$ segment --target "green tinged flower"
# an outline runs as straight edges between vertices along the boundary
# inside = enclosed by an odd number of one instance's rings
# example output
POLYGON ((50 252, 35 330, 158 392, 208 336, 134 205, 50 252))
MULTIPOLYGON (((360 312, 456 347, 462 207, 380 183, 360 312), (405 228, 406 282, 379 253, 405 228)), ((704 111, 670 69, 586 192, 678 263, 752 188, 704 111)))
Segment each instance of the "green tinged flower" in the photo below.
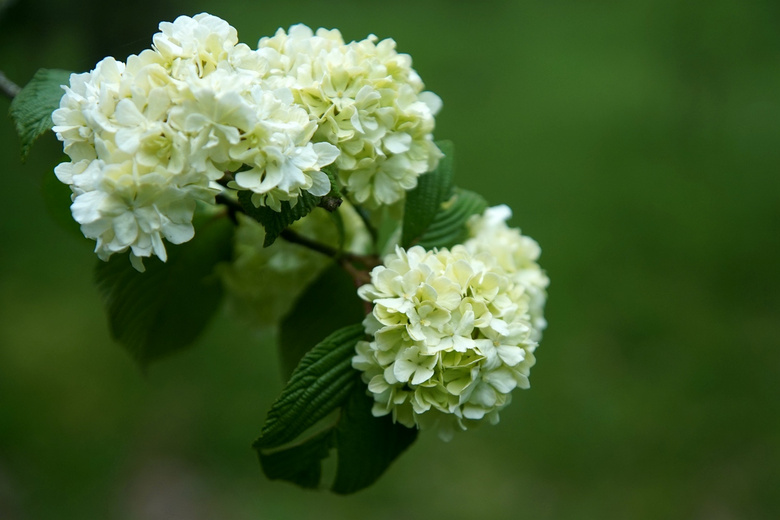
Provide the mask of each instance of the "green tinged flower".
POLYGON ((542 331, 547 327, 543 314, 547 296, 546 289, 549 284, 549 279, 537 262, 542 250, 537 242, 528 236, 522 235, 519 229, 507 227, 506 221, 512 216, 511 210, 506 204, 486 209, 483 215, 472 217, 468 224, 471 238, 464 243, 465 247, 474 253, 487 253, 493 257, 499 265, 515 283, 523 286, 533 327, 532 336, 536 341, 540 341, 542 331))
POLYGON ((441 438, 450 439, 456 430, 463 430, 486 419, 492 423, 498 422, 498 412, 510 402, 512 389, 529 387, 528 378, 544 322, 542 316, 547 278, 535 262, 539 252, 535 242, 506 227, 507 206, 489 209, 469 224, 473 235, 465 244, 446 249, 427 251, 418 246, 405 250, 399 247, 371 272, 371 282, 357 289, 361 298, 375 305, 364 321, 366 332, 374 339, 358 343, 353 361, 374 400, 373 415, 391 415, 395 421, 410 427, 437 429, 441 438))
POLYGON ((415 187, 419 176, 435 168, 442 154, 433 142, 434 117, 441 108, 441 100, 434 93, 426 91, 418 74, 412 68, 410 55, 396 53, 393 39, 378 40, 373 34, 361 41, 345 43, 337 30, 318 29, 316 34, 308 27, 299 24, 291 27, 287 33, 280 28, 273 37, 260 39, 257 51, 268 65, 264 80, 277 87, 291 89, 297 103, 306 109, 318 126, 313 139, 337 146, 341 154, 335 162, 342 184, 355 201, 368 207, 392 204, 403 199, 405 192, 415 187))

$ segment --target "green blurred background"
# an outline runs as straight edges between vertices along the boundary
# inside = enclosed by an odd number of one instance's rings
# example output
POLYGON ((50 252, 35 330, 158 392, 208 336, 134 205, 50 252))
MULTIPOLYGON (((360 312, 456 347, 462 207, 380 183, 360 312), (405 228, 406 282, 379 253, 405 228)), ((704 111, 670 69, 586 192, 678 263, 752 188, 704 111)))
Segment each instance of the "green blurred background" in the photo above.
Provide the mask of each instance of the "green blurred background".
POLYGON ((425 81, 444 100, 435 135, 457 143, 457 182, 515 210, 512 223, 539 241, 550 280, 548 325, 528 391, 518 391, 498 426, 469 431, 448 444, 425 434, 373 488, 345 499, 264 479, 250 446, 280 385, 272 334, 260 334, 222 312, 195 348, 141 372, 110 338, 91 273, 95 261, 91 245, 48 217, 39 185, 61 158, 61 147, 51 134, 37 143, 27 164, 21 164, 11 121, 0 121, 0 168, 5 184, 0 220, 0 519, 343 519, 354 518, 705 519, 780 518, 780 316, 778 260, 780 246, 780 4, 773 1, 554 1, 542 2, 442 0, 237 2, 140 0, 135 2, 20 0, 0 13, 0 70, 22 85, 41 67, 86 71, 107 54, 122 59, 149 46, 158 21, 205 10, 229 20, 246 44, 296 22, 341 29, 346 39, 361 39, 369 33, 395 38, 425 81))

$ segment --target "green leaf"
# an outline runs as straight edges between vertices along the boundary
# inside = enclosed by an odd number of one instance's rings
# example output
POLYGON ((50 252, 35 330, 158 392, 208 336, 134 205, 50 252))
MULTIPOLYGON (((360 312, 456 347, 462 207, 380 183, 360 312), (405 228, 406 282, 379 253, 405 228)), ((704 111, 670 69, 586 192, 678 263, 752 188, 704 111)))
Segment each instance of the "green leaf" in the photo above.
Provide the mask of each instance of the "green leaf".
POLYGON ((328 429, 299 445, 286 449, 268 454, 258 451, 258 456, 265 475, 272 480, 279 479, 295 483, 304 488, 314 488, 318 486, 322 476, 321 461, 328 456, 330 450, 334 444, 334 429, 328 429))
POLYGON ((221 284, 213 272, 216 264, 231 257, 233 225, 228 218, 212 217, 201 225, 197 225, 194 239, 182 245, 168 247, 168 261, 164 263, 155 259, 146 260, 146 272, 140 274, 131 265, 126 255, 115 255, 107 262, 100 262, 96 270, 96 281, 107 311, 112 335, 144 368, 152 362, 187 347, 197 338, 219 306, 222 294, 221 284))
POLYGON ((331 331, 362 320, 366 313, 362 302, 356 295, 356 290, 353 280, 338 264, 334 263, 303 291, 290 311, 280 323, 279 344, 280 358, 284 377, 288 378, 303 356, 324 337, 331 331))
POLYGON ((341 494, 354 493, 374 483, 389 466, 416 438, 417 430, 394 424, 390 416, 375 418, 371 412, 373 400, 366 395, 366 387, 359 374, 350 366, 356 343, 364 337, 363 326, 359 324, 340 329, 314 347, 301 361, 281 395, 271 408, 260 437, 254 444, 264 471, 269 478, 286 480, 307 488, 316 487, 322 477, 321 462, 332 448, 336 450, 337 473, 331 491, 341 494), (268 453, 268 451, 289 444, 336 409, 340 409, 337 423, 302 443, 268 453))
POLYGON ((327 196, 341 198, 342 194, 340 190, 340 183, 338 180, 338 172, 337 168, 333 164, 328 166, 324 167, 321 171, 326 174, 329 180, 331 185, 331 189, 327 196))
POLYGON ((419 177, 417 187, 406 194, 401 243, 403 247, 407 248, 415 244, 433 221, 442 203, 452 196, 453 161, 454 147, 451 141, 438 141, 437 145, 445 155, 440 160, 436 169, 419 177))
POLYGON ((374 417, 371 412, 373 399, 366 395, 365 386, 356 385, 342 411, 342 415, 336 428, 337 458, 337 472, 332 491, 339 494, 350 494, 370 486, 382 475, 393 461, 414 442, 418 433, 417 428, 408 428, 400 424, 394 424, 390 416, 374 417))
POLYGON ((466 224, 472 215, 481 214, 487 207, 487 202, 482 196, 472 191, 456 188, 453 198, 442 204, 440 210, 417 243, 426 249, 450 247, 463 242, 470 236, 466 224))
POLYGON ((351 361, 355 351, 355 344, 365 336, 362 324, 355 324, 336 331, 323 340, 305 355, 293 373, 287 385, 270 410, 260 436, 254 444, 256 450, 278 447, 292 441, 307 429, 342 405, 356 381, 356 373, 352 366, 351 361))
POLYGON ((240 190, 238 194, 238 199, 246 214, 253 218, 262 224, 266 232, 264 243, 264 247, 268 247, 276 240, 283 230, 296 221, 309 214, 319 203, 321 198, 303 191, 295 206, 291 207, 288 201, 281 202, 281 211, 277 212, 267 207, 255 207, 251 200, 253 193, 248 190, 240 190))
POLYGON ((47 130, 51 129, 53 125, 51 117, 52 112, 59 107, 60 101, 64 93, 61 85, 68 85, 71 72, 57 69, 39 69, 28 83, 14 98, 10 105, 9 112, 15 123, 17 132, 21 140, 21 158, 25 160, 34 141, 47 130))

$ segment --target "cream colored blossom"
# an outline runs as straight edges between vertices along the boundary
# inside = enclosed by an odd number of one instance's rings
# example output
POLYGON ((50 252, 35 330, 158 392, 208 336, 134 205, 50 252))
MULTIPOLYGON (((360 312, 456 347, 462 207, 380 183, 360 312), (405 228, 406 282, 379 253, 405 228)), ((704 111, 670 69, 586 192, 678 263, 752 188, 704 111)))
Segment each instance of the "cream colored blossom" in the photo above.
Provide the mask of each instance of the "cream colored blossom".
POLYGON ((492 256, 513 282, 523 287, 533 325, 532 338, 539 342, 546 325, 543 313, 546 300, 546 289, 549 284, 549 279, 537 262, 542 251, 536 241, 529 237, 522 235, 519 229, 507 227, 506 221, 512 216, 511 209, 505 204, 486 209, 483 215, 472 217, 468 224, 471 238, 464 243, 465 247, 474 254, 486 253, 492 256))
POLYGON ((118 102, 121 76, 125 68, 125 64, 109 57, 100 61, 92 72, 70 75, 70 85, 65 87, 65 93, 61 100, 59 108, 52 113, 53 130, 64 144, 64 151, 75 161, 96 158, 94 138, 96 132, 116 130, 109 120, 118 102))
POLYGON ((86 237, 96 240, 96 252, 101 259, 106 260, 113 254, 130 250, 133 263, 139 270, 143 270, 142 258, 154 255, 165 261, 167 256, 162 238, 176 245, 190 240, 194 234, 192 220, 196 200, 213 200, 213 191, 197 182, 188 185, 185 178, 171 176, 164 168, 147 169, 130 160, 105 164, 102 160, 94 160, 80 173, 72 176, 73 202, 71 207, 74 219, 81 224, 82 231, 86 237))
POLYGON ((339 150, 332 144, 310 142, 317 127, 304 108, 295 105, 291 91, 264 86, 259 78, 266 68, 258 53, 238 43, 236 31, 219 18, 204 13, 159 24, 161 32, 153 36, 154 47, 128 58, 126 64, 107 57, 87 74, 73 74, 58 109, 53 114, 54 128, 72 162, 60 164, 54 172, 73 192, 72 212, 87 237, 97 240, 96 252, 101 259, 129 250, 135 266, 143 266, 138 259, 154 255, 166 260, 163 238, 176 245, 193 237, 191 218, 197 200, 211 203, 221 187, 214 183, 230 171, 236 172, 233 188, 252 190, 254 203, 280 210, 281 201, 295 202, 305 190, 314 195, 326 195, 331 188, 328 176, 320 170, 335 160, 339 150))
MULTIPOLYGON (((208 179, 185 167, 186 136, 181 135, 167 123, 167 113, 172 103, 168 82, 151 80, 152 74, 141 74, 136 82, 125 65, 111 58, 105 58, 89 73, 72 75, 59 109, 53 113, 54 128, 72 162, 60 164, 55 170, 59 180, 69 185, 73 193, 72 213, 85 236, 96 241, 95 251, 101 259, 107 260, 112 254, 128 251, 135 266, 143 270, 141 258, 154 255, 164 260, 167 256, 163 240, 176 244, 192 239, 194 231, 191 223, 196 200, 213 201, 215 191, 210 188, 208 179)), ((145 63, 140 69, 149 73, 145 63)))
POLYGON ((377 416, 391 414, 394 420, 410 427, 435 428, 444 439, 484 419, 494 423, 498 421, 498 412, 511 401, 511 390, 517 387, 527 388, 529 371, 535 360, 533 353, 538 343, 533 338, 525 287, 514 280, 489 253, 471 251, 463 246, 431 251, 416 246, 407 250, 398 248, 371 272, 371 282, 357 290, 361 298, 374 304, 373 310, 364 321, 365 330, 374 340, 358 342, 352 365, 362 372, 362 377, 374 399, 373 414, 377 416))
POLYGON ((226 59, 231 51, 238 43, 237 31, 225 21, 215 16, 205 13, 201 13, 193 17, 181 16, 172 22, 163 22, 159 24, 160 32, 153 36, 154 50, 172 65, 173 75, 177 75, 179 67, 188 68, 193 67, 201 78, 213 71, 226 59))
POLYGON ((258 44, 257 54, 266 65, 265 76, 267 83, 273 88, 290 88, 295 90, 307 87, 315 83, 322 74, 321 63, 329 53, 333 52, 338 55, 345 43, 340 32, 336 29, 328 30, 321 28, 314 33, 310 28, 302 24, 298 24, 290 27, 289 31, 279 28, 273 37, 262 37, 258 44))
POLYGON ((295 25, 287 32, 280 29, 273 37, 260 39, 258 51, 270 64, 264 79, 271 84, 292 89, 296 102, 305 108, 318 125, 314 139, 336 145, 341 152, 336 163, 340 180, 356 202, 372 207, 391 204, 402 199, 406 191, 415 187, 419 176, 435 168, 442 154, 433 142, 434 117, 441 106, 441 100, 433 93, 423 91, 423 83, 411 66, 411 57, 395 52, 395 43, 391 38, 380 41, 372 35, 362 41, 345 44, 339 32, 320 29, 315 34, 305 25, 295 25))
POLYGON ((279 211, 281 201, 290 201, 293 206, 301 193, 306 191, 316 196, 326 195, 331 190, 330 179, 321 171, 323 167, 332 163, 338 155, 338 148, 327 143, 312 143, 311 138, 316 128, 303 109, 293 104, 289 91, 279 90, 272 92, 255 87, 251 92, 252 105, 257 109, 254 126, 228 147, 228 158, 235 163, 249 166, 235 174, 233 186, 239 189, 247 189, 253 192, 252 202, 257 206, 266 205, 279 211))

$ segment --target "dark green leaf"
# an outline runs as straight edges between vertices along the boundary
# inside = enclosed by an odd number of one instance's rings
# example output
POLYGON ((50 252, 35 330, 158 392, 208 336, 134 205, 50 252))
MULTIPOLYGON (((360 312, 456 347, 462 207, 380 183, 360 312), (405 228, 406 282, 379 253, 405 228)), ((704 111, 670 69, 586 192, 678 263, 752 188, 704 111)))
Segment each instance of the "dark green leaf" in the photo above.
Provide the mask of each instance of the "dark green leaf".
POLYGON ((418 430, 393 423, 390 416, 374 417, 371 412, 373 399, 366 395, 365 386, 356 385, 342 411, 342 415, 336 428, 337 455, 338 467, 335 481, 331 489, 336 493, 343 494, 354 493, 374 483, 400 454, 413 443, 417 436, 418 430))
POLYGON ((238 194, 238 199, 247 215, 253 218, 262 224, 266 232, 264 243, 264 247, 270 246, 278 237, 283 230, 294 222, 307 215, 319 204, 321 197, 317 197, 303 191, 296 204, 293 208, 287 201, 281 203, 281 211, 277 212, 267 207, 255 207, 251 200, 253 193, 247 190, 240 190, 238 194))
POLYGON ((197 227, 194 239, 182 245, 168 247, 168 260, 165 264, 155 258, 146 260, 146 272, 140 274, 131 265, 126 255, 115 255, 107 262, 100 262, 96 270, 96 281, 107 310, 112 334, 144 368, 153 361, 189 346, 203 330, 220 303, 222 292, 221 286, 213 271, 215 264, 230 259, 233 227, 228 218, 213 217, 197 227))
POLYGON ((327 457, 334 442, 334 429, 328 429, 303 443, 289 448, 268 454, 258 451, 259 460, 266 476, 271 480, 280 479, 294 483, 304 488, 316 488, 321 479, 321 460, 327 457))
POLYGON ((27 156, 34 141, 53 126, 51 115, 54 110, 58 108, 64 92, 61 86, 69 84, 70 72, 56 69, 39 69, 28 83, 14 98, 10 106, 9 113, 15 123, 17 132, 21 140, 21 154, 23 161, 27 156))
POLYGON ((342 198, 342 195, 340 189, 340 184, 338 180, 337 167, 330 165, 322 168, 322 172, 327 175, 331 185, 331 189, 327 196, 342 198))
POLYGON ((407 248, 415 244, 433 221, 442 203, 451 197, 452 193, 453 163, 454 146, 450 141, 441 141, 436 143, 444 154, 436 169, 419 177, 417 187, 407 193, 404 211, 401 245, 407 248))
POLYGON ((471 191, 456 188, 454 197, 443 204, 433 220, 417 243, 426 249, 451 247, 464 241, 468 238, 468 230, 466 223, 472 215, 481 214, 487 208, 487 203, 481 195, 471 191))
POLYGON ((293 441, 308 428, 342 405, 356 381, 356 373, 351 364, 357 342, 365 336, 362 324, 357 324, 337 330, 319 343, 303 357, 280 396, 270 410, 260 436, 254 445, 257 450, 277 447, 293 441))
POLYGON ((264 471, 269 478, 286 480, 304 487, 316 487, 321 478, 321 461, 332 447, 336 449, 337 474, 331 490, 340 494, 354 493, 374 483, 390 465, 416 438, 417 430, 394 424, 390 416, 376 418, 371 414, 372 403, 358 372, 351 368, 351 360, 355 350, 355 343, 364 337, 362 325, 354 325, 339 330, 320 343, 304 357, 269 413, 260 438, 254 444, 264 471), (337 423, 301 444, 268 453, 268 450, 288 444, 336 409, 340 409, 337 423))
POLYGON ((280 358, 284 377, 288 378, 303 356, 307 352, 331 331, 361 321, 365 316, 365 310, 361 301, 357 296, 353 279, 335 262, 331 267, 325 270, 298 298, 294 306, 281 322, 280 326, 279 341, 280 358))
POLYGON ((366 393, 366 386, 360 382, 360 376, 354 371, 351 375, 354 384, 350 384, 340 409, 338 423, 300 444, 270 453, 262 451, 258 440, 255 444, 264 473, 270 478, 285 480, 307 488, 317 487, 322 477, 321 462, 335 447, 337 469, 335 479, 331 487, 332 491, 339 494, 350 494, 361 490, 371 485, 386 471, 393 461, 413 443, 419 430, 394 423, 390 416, 374 417, 371 412, 373 401, 366 393))

